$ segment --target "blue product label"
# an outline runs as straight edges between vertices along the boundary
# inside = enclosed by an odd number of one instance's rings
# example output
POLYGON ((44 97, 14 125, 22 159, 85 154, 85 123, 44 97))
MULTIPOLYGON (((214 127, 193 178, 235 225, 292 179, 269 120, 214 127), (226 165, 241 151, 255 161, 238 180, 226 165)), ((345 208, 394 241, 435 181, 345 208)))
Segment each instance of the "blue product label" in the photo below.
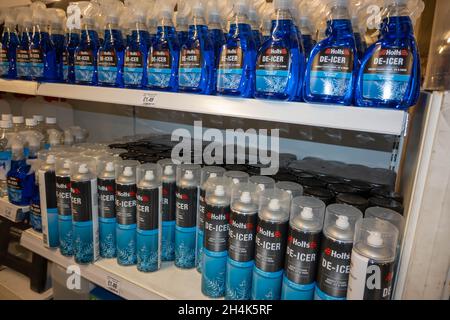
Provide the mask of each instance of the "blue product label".
POLYGON ((116 232, 117 254, 117 260, 119 264, 124 265, 133 265, 137 263, 136 248, 136 224, 127 225, 123 225, 117 224, 116 232))
POLYGON ((73 239, 73 234, 72 217, 70 216, 66 216, 60 215, 58 216, 59 226, 60 247, 60 251, 62 255, 67 256, 71 256, 74 254, 73 239))
POLYGON ((17 75, 19 78, 23 78, 31 76, 30 75, 30 67, 29 54, 28 50, 25 50, 20 49, 16 50, 16 61, 17 75))
POLYGON ((351 87, 354 59, 354 55, 351 49, 344 47, 334 47, 332 48, 327 48, 319 52, 314 58, 311 65, 310 83, 309 84, 311 93, 318 95, 335 96, 340 97, 345 96, 351 87))
POLYGON ((175 221, 163 221, 162 224, 162 234, 161 253, 161 257, 162 261, 173 261, 175 258, 175 221))
POLYGON ((364 69, 363 80, 363 90, 362 94, 365 99, 383 100, 398 101, 402 101, 407 93, 407 91, 411 78, 413 61, 411 52, 407 49, 397 48, 399 49, 384 49, 379 46, 368 61, 364 69))
POLYGON ((196 253, 196 268, 199 273, 203 272, 202 271, 203 252, 204 248, 203 246, 204 238, 204 232, 198 229, 197 228, 196 253))
POLYGON ((80 264, 85 264, 94 262, 94 255, 93 232, 93 225, 92 221, 78 222, 73 221, 73 235, 74 243, 73 241, 75 261, 80 264))
POLYGON ((283 271, 273 272, 265 272, 261 270, 255 266, 253 270, 252 287, 252 300, 279 300, 281 296, 281 291, 283 271))
POLYGON ((1 48, 1 43, 0 45, 0 76, 7 76, 9 71, 9 63, 8 59, 7 50, 2 47, 1 48))
POLYGON ((142 52, 138 51, 128 51, 128 49, 125 53, 124 70, 124 82, 126 85, 139 86, 142 81, 143 72, 144 68, 144 56, 142 52))
POLYGON ((192 88, 196 88, 200 85, 201 77, 202 55, 199 48, 190 49, 184 48, 181 50, 180 57, 179 82, 180 87, 192 88))
POLYGON ((171 78, 171 73, 172 61, 170 51, 169 49, 157 50, 151 49, 148 59, 148 67, 147 71, 148 75, 148 86, 156 87, 161 88, 165 88, 169 86, 171 78))
POLYGON ((12 154, 11 151, 4 151, 0 152, 0 180, 2 181, 6 181, 7 179, 7 173, 10 171, 11 167, 11 158, 12 154))
POLYGON ((202 268, 202 292, 207 296, 213 298, 217 298, 225 296, 225 281, 226 273, 227 255, 227 251, 219 252, 215 252, 204 249, 203 261, 202 268))
POLYGON ((256 89, 258 92, 275 93, 284 93, 288 85, 289 78, 290 56, 289 49, 281 47, 269 47, 258 57, 256 75, 256 89))
POLYGON ((38 49, 30 49, 29 55, 30 69, 30 75, 34 78, 42 78, 44 75, 44 68, 43 55, 42 50, 38 49))
POLYGON ((137 234, 137 267, 139 271, 146 272, 151 272, 155 271, 159 269, 159 230, 146 230, 146 231, 138 229, 137 234))
POLYGON ((105 218, 99 217, 99 231, 100 253, 101 258, 112 258, 116 257, 116 218, 105 218))
POLYGON ((175 265, 180 268, 186 269, 195 268, 195 260, 196 238, 196 227, 184 228, 176 226, 175 229, 175 265))
POLYGON ((245 262, 238 262, 228 258, 227 262, 226 275, 226 294, 225 298, 229 300, 249 300, 251 297, 252 275, 254 264, 253 260, 245 262))
POLYGON ((219 67, 218 71, 218 75, 217 90, 236 90, 239 88, 242 78, 243 56, 242 47, 229 48, 224 45, 221 54, 219 67))
POLYGON ((284 300, 313 300, 314 296, 314 292, 315 284, 314 282, 308 285, 300 285, 295 283, 291 281, 284 275, 283 280, 281 299, 284 300))
POLYGON ((21 179, 14 177, 11 176, 7 178, 8 194, 9 201, 14 204, 21 205, 23 201, 23 196, 22 198, 23 192, 23 188, 21 179))
POLYGON ((327 294, 322 291, 316 286, 315 288, 314 295, 314 300, 346 300, 346 298, 344 297, 335 297, 327 294))
POLYGON ((105 84, 114 85, 116 82, 118 69, 117 66, 117 58, 115 50, 108 51, 99 51, 98 70, 98 82, 105 84))
POLYGON ((38 201, 36 201, 30 205, 30 223, 32 227, 35 231, 41 232, 42 230, 42 219, 40 205, 38 201))
POLYGON ((77 82, 89 82, 93 81, 95 70, 95 65, 94 52, 91 50, 82 50, 75 53, 75 78, 77 82))
MULTIPOLYGON (((48 239, 49 247, 58 247, 59 245, 59 230, 58 213, 56 208, 52 209, 47 209, 47 217, 48 239)), ((46 234, 45 236, 44 234, 44 242, 47 242, 47 239, 45 239, 46 234)))

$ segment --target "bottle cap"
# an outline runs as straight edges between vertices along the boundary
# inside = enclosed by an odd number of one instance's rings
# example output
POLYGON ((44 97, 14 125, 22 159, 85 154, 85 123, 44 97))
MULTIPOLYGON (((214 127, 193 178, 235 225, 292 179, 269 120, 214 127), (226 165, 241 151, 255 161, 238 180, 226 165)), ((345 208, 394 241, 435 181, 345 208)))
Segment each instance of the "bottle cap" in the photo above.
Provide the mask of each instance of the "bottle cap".
POLYGON ((192 180, 194 177, 193 172, 190 170, 186 170, 185 173, 184 178, 187 180, 192 180))
POLYGON ((116 171, 115 170, 114 164, 113 162, 109 162, 106 164, 105 171, 110 172, 116 171))
POLYGON ((164 175, 170 176, 174 174, 173 166, 169 165, 168 165, 164 167, 164 175))
POLYGON ((56 124, 57 122, 56 118, 54 117, 47 117, 46 120, 46 124, 56 124))
POLYGON ((12 125, 10 121, 5 120, 1 120, 0 123, 0 128, 3 129, 8 129, 12 127, 12 125))
POLYGON ((33 118, 39 123, 44 121, 44 116, 42 115, 33 115, 33 118))
POLYGON ((225 189, 223 185, 217 185, 215 189, 214 194, 219 197, 221 197, 225 195, 225 189))
POLYGON ((349 221, 347 216, 339 215, 336 221, 336 226, 341 229, 345 230, 346 229, 350 226, 349 221))
POLYGON ((13 116, 12 119, 13 124, 23 124, 24 122, 24 117, 22 116, 13 116))
POLYGON ((55 164, 55 156, 52 154, 51 154, 47 156, 46 163, 49 164, 55 164))
POLYGON ((123 170, 123 175, 127 177, 129 177, 133 176, 134 172, 133 174, 133 169, 130 167, 125 167, 124 172, 123 170))
POLYGON ((37 121, 33 118, 28 118, 24 120, 26 121, 25 122, 26 126, 30 126, 33 127, 37 125, 37 121))
POLYGON ((1 119, 2 120, 6 121, 10 121, 11 122, 12 120, 12 116, 13 118, 12 114, 2 114, 1 119))
POLYGON ((250 192, 246 191, 244 192, 242 192, 240 199, 241 202, 247 204, 251 203, 252 199, 250 192))
POLYGON ((280 210, 280 206, 279 199, 271 199, 269 203, 268 208, 273 211, 277 211, 280 210))
POLYGON ((301 213, 301 218, 307 220, 312 220, 313 218, 314 217, 312 208, 308 207, 304 207, 301 213))
POLYGON ((151 170, 147 170, 145 173, 144 181, 145 180, 150 181, 155 179, 155 176, 153 171, 151 170))
POLYGON ((78 173, 83 174, 85 174, 89 172, 89 170, 87 164, 83 163, 84 164, 80 164, 78 171, 78 173))

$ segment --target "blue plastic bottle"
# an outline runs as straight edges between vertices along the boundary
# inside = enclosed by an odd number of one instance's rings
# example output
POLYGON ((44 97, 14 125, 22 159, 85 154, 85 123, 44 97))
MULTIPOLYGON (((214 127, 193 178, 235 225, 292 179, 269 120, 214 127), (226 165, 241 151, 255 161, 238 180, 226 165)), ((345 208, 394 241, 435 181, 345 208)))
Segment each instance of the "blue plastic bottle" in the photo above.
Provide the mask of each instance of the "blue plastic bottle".
POLYGON ((50 26, 51 38, 55 48, 56 53, 57 81, 63 82, 63 57, 65 41, 64 26, 65 16, 65 12, 60 9, 49 9, 50 26))
POLYGON ((121 31, 118 26, 118 12, 113 9, 106 13, 106 28, 104 32, 104 42, 98 53, 98 82, 100 86, 108 86, 123 87, 124 46, 124 43, 121 31))
POLYGON ((407 1, 403 0, 390 0, 387 7, 389 13, 388 18, 384 19, 381 31, 381 38, 369 48, 364 56, 358 76, 355 96, 356 104, 359 106, 385 108, 406 109, 416 104, 420 93, 420 59, 419 54, 414 36, 413 26, 406 7, 407 1))
POLYGON ((75 82, 76 84, 91 85, 98 85, 98 64, 97 66, 98 51, 100 46, 98 34, 95 29, 93 17, 85 16, 83 21, 80 42, 74 53, 74 60, 75 82))
POLYGON ((255 84, 255 74, 256 46, 253 38, 251 26, 248 20, 248 1, 239 0, 235 2, 234 9, 235 16, 232 19, 226 43, 220 50, 220 57, 217 79, 217 93, 225 95, 239 96, 245 98, 251 98, 254 96, 255 84))
POLYGON ((178 41, 177 35, 172 20, 173 9, 175 2, 164 0, 157 3, 159 10, 159 15, 160 19, 158 23, 157 34, 155 40, 150 48, 148 55, 147 75, 148 77, 148 88, 155 90, 160 90, 176 92, 178 89, 178 68, 180 47, 178 41))
POLYGON ((176 27, 176 29, 178 40, 180 47, 187 43, 187 41, 189 37, 188 28, 189 30, 189 25, 190 8, 187 4, 186 1, 178 1, 177 4, 176 27))
POLYGON ((306 69, 304 92, 304 101, 314 103, 330 103, 335 104, 350 105, 353 100, 354 85, 358 67, 358 62, 356 46, 351 22, 348 11, 348 0, 333 0, 330 16, 331 17, 327 24, 326 38, 320 41, 312 50, 306 69))
POLYGON ((26 161, 24 154, 23 143, 16 138, 12 143, 12 151, 11 168, 7 175, 8 195, 9 201, 13 204, 20 206, 27 206, 30 204, 35 185, 35 175, 30 173, 31 166, 26 161))
POLYGON ((17 78, 16 59, 16 52, 19 47, 19 39, 15 30, 15 23, 13 17, 8 14, 5 17, 5 23, 4 23, 2 39, 0 47, 0 77, 4 78, 13 79, 17 78))
POLYGON ((204 16, 204 5, 203 1, 193 1, 192 6, 193 12, 189 27, 189 37, 187 42, 182 45, 180 54, 179 75, 179 91, 198 93, 201 94, 211 94, 213 91, 215 63, 214 54, 214 47, 208 32, 208 27, 206 24, 204 16))
POLYGON ((133 16, 134 20, 131 30, 131 34, 125 50, 123 80, 124 78, 124 86, 128 88, 144 88, 147 84, 147 62, 149 35, 145 28, 145 16, 139 12, 135 11, 133 16))
POLYGON ((294 24, 290 12, 291 1, 286 0, 277 0, 273 2, 275 11, 272 21, 271 37, 267 41, 263 43, 258 53, 256 68, 256 91, 255 96, 259 98, 294 101, 298 99, 299 93, 298 87, 302 85, 303 79, 304 57, 301 53, 300 46, 297 35, 294 31, 294 24))
POLYGON ((260 30, 260 20, 257 12, 254 5, 250 3, 249 12, 248 14, 249 22, 251 26, 252 33, 254 42, 255 42, 256 50, 258 51, 262 43, 262 34, 260 30))
POLYGON ((30 46, 30 51, 29 55, 30 59, 30 73, 33 80, 39 81, 52 82, 57 81, 56 49, 50 35, 47 30, 47 19, 45 11, 41 9, 36 9, 33 13, 33 26, 34 30, 32 42, 30 46))
POLYGON ((311 52, 313 48, 317 43, 313 38, 312 34, 313 34, 309 19, 307 16, 300 16, 299 19, 299 27, 301 34, 302 43, 306 60, 308 60, 311 52))
POLYGON ((19 47, 17 49, 16 54, 17 78, 24 80, 31 80, 30 71, 29 51, 32 40, 32 13, 31 9, 27 8, 22 8, 19 13, 17 19, 19 26, 21 34, 19 47))
POLYGON ((212 94, 216 94, 217 82, 217 71, 219 67, 221 56, 221 50, 226 41, 226 37, 224 34, 222 26, 222 19, 220 9, 218 2, 213 0, 209 0, 208 3, 207 17, 208 25, 208 31, 213 45, 215 66, 214 71, 213 86, 213 90, 212 94))
POLYGON ((63 53, 63 82, 70 83, 75 83, 75 52, 80 42, 80 31, 75 29, 68 29, 66 34, 65 41, 65 49, 63 53))

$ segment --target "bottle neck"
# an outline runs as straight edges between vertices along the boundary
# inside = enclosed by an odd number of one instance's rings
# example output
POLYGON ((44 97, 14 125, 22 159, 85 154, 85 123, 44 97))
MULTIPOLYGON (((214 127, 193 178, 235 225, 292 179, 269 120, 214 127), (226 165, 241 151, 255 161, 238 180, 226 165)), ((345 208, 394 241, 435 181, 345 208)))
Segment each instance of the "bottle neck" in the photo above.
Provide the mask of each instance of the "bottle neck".
POLYGON ((245 24, 249 24, 249 20, 247 15, 245 14, 235 14, 231 20, 230 23, 232 25, 245 24))
POLYGON ((277 10, 276 10, 272 18, 272 22, 271 33, 276 36, 281 36, 286 33, 291 31, 293 26, 292 17, 289 10, 279 9, 277 10))
POLYGON ((174 25, 172 19, 163 16, 159 21, 158 24, 158 30, 161 26, 162 28, 167 27, 174 27, 174 25))
POLYGON ((409 16, 389 16, 383 20, 381 29, 381 33, 383 36, 387 36, 391 35, 397 38, 401 38, 410 36, 414 34, 413 24, 409 16))
POLYGON ((351 21, 348 19, 334 19, 327 21, 327 23, 326 36, 332 36, 337 38, 341 38, 351 36, 353 36, 353 30, 351 21))
POLYGON ((193 27, 200 26, 205 26, 207 25, 206 22, 205 18, 202 16, 194 16, 192 22, 190 26, 195 26, 193 27))

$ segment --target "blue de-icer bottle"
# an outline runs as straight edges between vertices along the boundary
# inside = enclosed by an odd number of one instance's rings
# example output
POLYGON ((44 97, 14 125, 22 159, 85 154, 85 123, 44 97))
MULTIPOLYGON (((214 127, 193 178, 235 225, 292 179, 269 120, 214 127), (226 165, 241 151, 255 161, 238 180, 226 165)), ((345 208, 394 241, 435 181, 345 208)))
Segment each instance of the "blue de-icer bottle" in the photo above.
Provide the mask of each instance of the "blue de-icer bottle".
POLYGON ((61 82, 63 81, 63 58, 65 38, 64 29, 64 24, 66 16, 64 10, 52 8, 48 9, 49 23, 51 38, 55 48, 56 56, 57 80, 61 82))
POLYGON ((313 38, 313 29, 310 22, 309 17, 305 15, 303 11, 301 9, 300 13, 299 22, 299 29, 301 33, 301 37, 306 60, 308 60, 313 47, 316 45, 316 41, 313 38))
POLYGON ((251 99, 254 95, 255 85, 255 73, 256 47, 252 32, 251 26, 248 20, 248 1, 244 0, 237 0, 234 5, 234 16, 230 23, 230 27, 226 42, 222 47, 220 51, 218 72, 217 75, 217 92, 220 94, 238 96, 251 99))
POLYGON ((95 174, 95 165, 91 158, 82 158, 71 161, 71 202, 73 225, 73 241, 75 263, 86 264, 95 262, 98 258, 99 254, 98 235, 98 223, 97 180, 95 174))
POLYGON ((306 69, 304 89, 304 101, 312 103, 327 103, 349 105, 353 102, 354 85, 359 63, 358 60, 356 46, 351 22, 348 10, 348 0, 332 0, 331 5, 330 19, 327 23, 327 37, 318 43, 312 50, 306 69))
POLYGON ((121 265, 135 265, 137 261, 136 250, 136 230, 137 226, 136 213, 136 207, 137 203, 136 198, 137 187, 136 182, 136 169, 134 166, 130 166, 126 165, 116 181, 116 195, 115 199, 116 203, 116 217, 117 221, 116 230, 117 258, 117 262, 121 265))
POLYGON ((261 22, 256 9, 254 3, 250 3, 248 15, 249 21, 251 27, 254 43, 255 41, 256 50, 258 51, 262 43, 262 35, 260 30, 260 26, 261 22))
POLYGON ((5 15, 4 21, 3 32, 0 47, 0 77, 4 78, 13 79, 17 78, 16 56, 16 52, 19 47, 19 39, 17 34, 15 30, 15 24, 14 17, 10 15, 12 12, 5 15))
POLYGON ((74 29, 69 27, 66 32, 64 49, 63 54, 63 82, 70 83, 75 83, 75 52, 80 42, 80 30, 74 29))
POLYGON ((230 219, 229 228, 228 255, 226 273, 226 293, 225 298, 229 300, 249 300, 251 296, 252 278, 252 274, 254 266, 254 258, 255 240, 258 210, 258 199, 256 191, 256 185, 249 183, 240 183, 237 187, 232 190, 230 219))
POLYGON ((222 24, 222 18, 219 6, 217 0, 209 0, 207 4, 207 10, 208 32, 210 37, 213 45, 215 65, 214 66, 213 85, 213 90, 212 94, 216 93, 217 83, 217 71, 219 66, 221 55, 221 50, 223 45, 225 44, 226 38, 223 31, 222 24))
POLYGON ((318 258, 320 248, 321 234, 325 209, 325 205, 321 200, 311 197, 300 196, 293 199, 291 207, 289 228, 285 264, 281 297, 282 300, 312 300, 314 296, 315 281, 318 258))
POLYGON ((42 228, 44 245, 51 248, 59 246, 59 236, 58 215, 56 193, 55 157, 51 154, 49 154, 40 168, 38 173, 39 175, 40 203, 42 218, 42 228))
POLYGON ((162 1, 157 2, 159 20, 157 28, 157 34, 150 48, 148 55, 147 73, 148 79, 148 86, 150 89, 176 92, 178 89, 178 68, 180 47, 178 41, 175 29, 173 25, 172 18, 175 1, 162 0, 162 1))
POLYGON ((20 43, 19 47, 17 48, 16 55, 17 77, 18 79, 31 80, 30 71, 29 51, 32 40, 33 35, 32 30, 32 12, 30 8, 21 8, 18 13, 17 20, 19 27, 19 32, 21 32, 20 43))
POLYGON ((71 193, 71 179, 70 175, 71 171, 70 162, 70 157, 67 155, 58 155, 56 159, 55 167, 56 171, 56 194, 58 218, 59 234, 59 241, 60 243, 59 248, 62 255, 67 256, 73 256, 74 252, 73 223, 72 225, 71 193))
POLYGON ((176 215, 175 238, 175 266, 184 269, 190 269, 195 267, 196 259, 195 251, 196 249, 196 235, 197 213, 199 194, 200 172, 200 166, 196 165, 179 165, 177 169, 176 202, 176 215))
POLYGON ((204 218, 206 203, 206 191, 208 184, 209 178, 221 177, 225 173, 225 169, 221 167, 213 166, 206 166, 202 168, 201 173, 198 208, 197 216, 196 253, 196 267, 197 271, 201 273, 202 269, 203 259, 204 237, 204 218))
POLYGON ((133 12, 133 17, 134 21, 131 28, 131 34, 125 50, 123 80, 124 78, 124 86, 128 88, 144 88, 147 84, 147 63, 149 35, 146 30, 145 21, 145 15, 136 9, 133 12))
POLYGON ((178 9, 176 17, 176 28, 177 36, 180 47, 187 43, 187 42, 189 35, 188 31, 189 27, 190 8, 187 4, 187 0, 178 0, 177 3, 177 7, 178 9))
POLYGON ((100 256, 103 258, 112 258, 116 257, 116 206, 115 201, 116 185, 117 171, 118 167, 113 159, 107 157, 99 159, 97 169, 98 173, 97 177, 98 195, 99 219, 99 234, 100 256))
POLYGON ((290 195, 288 192, 275 189, 269 189, 260 193, 260 207, 258 215, 259 218, 256 231, 255 246, 255 265, 253 270, 252 287, 251 296, 252 300, 280 300, 282 283, 284 261, 286 249, 286 243, 288 227, 290 202, 290 195))
POLYGON ((98 82, 100 86, 108 86, 123 87, 124 48, 125 49, 122 33, 118 26, 120 11, 119 2, 112 2, 113 5, 105 8, 104 13, 106 26, 104 32, 104 41, 98 53, 98 82))
POLYGON ((215 81, 214 76, 215 67, 214 48, 208 31, 208 27, 205 20, 205 5, 204 1, 191 0, 192 12, 192 16, 189 25, 189 36, 187 42, 181 46, 179 69, 179 90, 185 92, 190 92, 202 94, 211 94, 214 90, 213 86, 215 81))
POLYGON ((202 280, 201 285, 203 294, 212 298, 217 298, 225 296, 225 286, 227 259, 228 254, 227 250, 230 210, 230 192, 231 182, 229 178, 224 177, 210 178, 206 192, 206 202, 204 220, 204 252, 202 264, 202 280))
POLYGON ((357 106, 402 109, 406 109, 416 104, 420 93, 420 60, 413 29, 413 25, 407 9, 407 0, 388 0, 386 4, 388 15, 383 21, 381 31, 381 38, 370 47, 365 53, 358 76, 355 97, 357 106))
POLYGON ((29 54, 30 64, 30 73, 33 80, 50 82, 57 81, 56 49, 47 28, 48 18, 44 9, 36 8, 33 12, 33 29, 34 29, 32 42, 30 46, 29 54))
POLYGON ((161 209, 162 221, 162 230, 161 257, 162 261, 173 261, 175 258, 175 235, 176 213, 176 166, 171 159, 163 159, 157 162, 162 168, 162 175, 161 179, 162 183, 162 205, 161 209))
POLYGON ((98 51, 100 46, 98 34, 95 28, 94 17, 88 15, 83 17, 80 42, 74 53, 74 62, 75 82, 76 84, 91 85, 98 85, 98 66, 97 62, 98 56, 98 51))
POLYGON ((283 100, 293 101, 298 99, 299 92, 298 88, 302 85, 304 64, 304 58, 301 52, 297 33, 294 32, 294 26, 290 11, 291 5, 291 1, 287 0, 277 0, 273 2, 275 11, 272 20, 271 36, 267 41, 263 43, 258 53, 256 68, 256 89, 255 96, 259 98, 283 100))
POLYGON ((160 213, 161 205, 161 167, 156 164, 145 164, 138 167, 137 174, 138 178, 137 193, 136 197, 137 201, 137 269, 142 272, 153 272, 158 270, 161 265, 161 217, 160 213))

